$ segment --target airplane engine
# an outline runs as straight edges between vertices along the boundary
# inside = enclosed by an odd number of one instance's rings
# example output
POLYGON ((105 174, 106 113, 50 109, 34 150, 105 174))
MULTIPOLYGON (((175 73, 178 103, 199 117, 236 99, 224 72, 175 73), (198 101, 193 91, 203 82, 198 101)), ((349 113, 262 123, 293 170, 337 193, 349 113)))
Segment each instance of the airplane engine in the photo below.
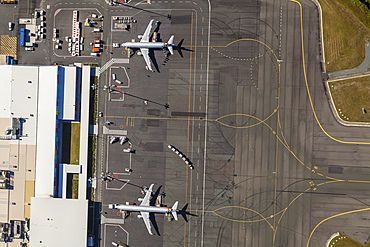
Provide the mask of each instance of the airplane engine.
POLYGON ((139 50, 137 53, 137 55, 142 56, 142 54, 139 50))
POLYGON ((141 39, 143 35, 138 35, 138 38, 141 39))
POLYGON ((138 201, 141 201, 139 202, 143 201, 143 198, 138 198, 138 201))
POLYGON ((137 215, 138 218, 141 219, 143 218, 142 215, 137 215))

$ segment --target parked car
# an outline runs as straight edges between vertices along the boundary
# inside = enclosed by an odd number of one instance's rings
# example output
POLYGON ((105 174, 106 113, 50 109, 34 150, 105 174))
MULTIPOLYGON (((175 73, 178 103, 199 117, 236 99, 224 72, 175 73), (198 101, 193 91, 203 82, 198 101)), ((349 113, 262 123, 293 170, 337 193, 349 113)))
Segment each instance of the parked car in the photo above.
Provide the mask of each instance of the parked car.
POLYGON ((14 23, 10 22, 8 24, 9 31, 12 31, 13 29, 13 24, 14 23))

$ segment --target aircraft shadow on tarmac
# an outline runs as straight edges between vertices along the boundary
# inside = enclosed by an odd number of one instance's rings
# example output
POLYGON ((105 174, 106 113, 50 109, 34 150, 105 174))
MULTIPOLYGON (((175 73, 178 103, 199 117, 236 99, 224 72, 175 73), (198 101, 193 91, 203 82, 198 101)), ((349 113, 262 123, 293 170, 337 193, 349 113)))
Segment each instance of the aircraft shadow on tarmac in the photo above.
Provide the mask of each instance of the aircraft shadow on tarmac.
MULTIPOLYGON (((194 52, 192 51, 194 50, 183 47, 182 46, 184 39, 182 39, 177 45, 172 48, 177 51, 181 57, 182 58, 184 58, 183 54, 183 50, 184 51, 194 52)), ((158 63, 154 54, 154 51, 157 49, 149 49, 149 56, 157 72, 160 73, 159 67, 158 63)), ((162 61, 162 66, 166 66, 166 65, 169 60, 171 55, 170 52, 165 52, 167 51, 163 50, 165 58, 163 62, 162 61)), ((135 55, 137 50, 136 49, 130 54, 130 58, 131 58, 135 55)), ((158 42, 161 42, 161 39, 159 38, 158 42)), ((159 33, 157 37, 161 37, 159 35, 159 33)), ((156 29, 157 31, 157 28, 156 29)))
MULTIPOLYGON (((198 215, 190 213, 191 212, 186 212, 188 205, 187 203, 182 209, 177 212, 180 214, 187 223, 188 221, 186 214, 187 215, 198 217, 198 215)), ((154 213, 150 213, 149 216, 149 218, 158 236, 160 236, 159 229, 157 223, 155 219, 155 215, 154 213)), ((155 206, 159 194, 162 186, 160 186, 153 195, 150 201, 150 206, 155 206)), ((165 196, 165 193, 162 193, 162 196, 165 196)), ((162 206, 164 205, 159 205, 162 206)))

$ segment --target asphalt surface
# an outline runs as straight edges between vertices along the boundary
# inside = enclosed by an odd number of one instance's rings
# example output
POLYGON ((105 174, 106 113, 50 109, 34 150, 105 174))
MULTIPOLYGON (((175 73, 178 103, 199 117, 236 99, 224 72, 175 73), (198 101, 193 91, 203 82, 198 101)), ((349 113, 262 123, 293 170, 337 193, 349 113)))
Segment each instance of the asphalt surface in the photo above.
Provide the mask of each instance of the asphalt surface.
MULTIPOLYGON (((35 7, 47 10, 47 39, 39 44, 34 53, 18 49, 19 64, 44 64, 82 62, 96 63, 106 70, 99 76, 98 109, 104 116, 98 119, 97 158, 96 177, 101 178, 108 173, 115 179, 110 182, 98 180, 95 196, 97 210, 95 216, 96 246, 111 246, 112 241, 120 241, 135 246, 322 246, 333 233, 340 231, 362 243, 369 240, 369 225, 367 211, 369 207, 369 134, 366 128, 344 127, 336 122, 331 112, 325 90, 320 62, 318 12, 312 1, 301 1, 302 17, 299 3, 284 0, 272 1, 251 0, 245 1, 195 1, 153 1, 150 6, 144 2, 132 1, 125 5, 109 7, 103 2, 90 0, 83 3, 74 1, 32 2, 29 6, 22 1, 13 11, 14 17, 21 13, 29 17, 35 7), (106 43, 100 58, 55 56, 51 40, 55 13, 62 15, 63 9, 96 9, 104 15, 103 39, 106 43), (179 222, 162 215, 156 215, 157 228, 156 235, 150 237, 141 219, 134 214, 124 219, 121 213, 107 208, 109 203, 140 203, 137 198, 142 197, 141 188, 155 182, 162 205, 172 206, 175 201, 179 201, 179 209, 188 204, 187 224, 179 215, 179 222), (174 56, 159 50, 150 53, 156 72, 147 71, 142 57, 133 54, 129 57, 124 48, 113 48, 112 43, 129 41, 143 33, 151 18, 160 21, 158 30, 160 40, 166 42, 173 33, 177 47, 174 56), (138 22, 131 25, 130 31, 111 31, 112 16, 131 16, 138 22), (128 137, 134 153, 122 152, 130 145, 108 144, 111 135, 128 137), (181 150, 195 165, 191 171, 179 156, 166 147, 170 144, 181 150), (303 36, 305 71, 303 68, 301 21, 303 28, 303 36), (112 82, 112 70, 124 84, 112 82), (119 86, 110 95, 104 86, 119 86), (102 128, 110 129, 115 134, 107 134, 102 128), (124 168, 131 168, 132 172, 126 173, 124 168)), ((3 24, 0 31, 11 34, 3 24)), ((12 34, 19 32, 17 25, 12 34)), ((7 19, 13 12, 7 11, 7 19)))

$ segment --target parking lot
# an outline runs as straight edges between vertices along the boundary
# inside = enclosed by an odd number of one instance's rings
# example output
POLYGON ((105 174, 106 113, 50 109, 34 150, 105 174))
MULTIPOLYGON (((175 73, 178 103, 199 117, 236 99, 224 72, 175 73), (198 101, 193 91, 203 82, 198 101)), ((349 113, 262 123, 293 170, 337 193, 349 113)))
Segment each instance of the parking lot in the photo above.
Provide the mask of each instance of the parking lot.
POLYGON ((53 38, 53 51, 56 56, 65 57, 80 56, 95 56, 100 55, 103 50, 104 43, 101 41, 103 37, 103 17, 101 17, 101 13, 96 9, 78 9, 76 23, 74 24, 73 9, 65 8, 67 9, 60 9, 54 17, 54 27, 56 30, 56 34, 53 38), (73 47, 78 39, 78 52, 73 47), (74 32, 79 34, 74 36, 74 32))

